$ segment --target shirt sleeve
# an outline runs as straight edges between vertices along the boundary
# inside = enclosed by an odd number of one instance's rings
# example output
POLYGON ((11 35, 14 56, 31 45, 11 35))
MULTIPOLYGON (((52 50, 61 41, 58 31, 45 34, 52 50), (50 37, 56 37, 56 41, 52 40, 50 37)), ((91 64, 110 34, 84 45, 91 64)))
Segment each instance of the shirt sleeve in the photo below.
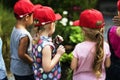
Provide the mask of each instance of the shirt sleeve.
POLYGON ((78 50, 76 45, 72 53, 75 58, 78 58, 78 50))
POLYGON ((25 34, 21 34, 20 37, 20 39, 29 35, 25 34))
POLYGON ((105 46, 106 52, 106 57, 110 57, 111 55, 110 49, 108 43, 105 42, 105 46))

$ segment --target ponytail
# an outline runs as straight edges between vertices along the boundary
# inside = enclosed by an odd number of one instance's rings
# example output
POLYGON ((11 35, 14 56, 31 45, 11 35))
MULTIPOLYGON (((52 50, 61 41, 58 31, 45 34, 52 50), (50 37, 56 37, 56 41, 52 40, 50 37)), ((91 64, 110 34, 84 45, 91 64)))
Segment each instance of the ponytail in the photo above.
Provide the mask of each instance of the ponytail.
POLYGON ((38 44, 38 43, 40 36, 39 34, 46 29, 42 26, 43 27, 39 26, 37 28, 37 32, 36 33, 33 37, 33 44, 38 44))
POLYGON ((94 58, 93 67, 93 72, 96 74, 97 78, 100 77, 100 76, 102 72, 102 64, 104 55, 103 44, 104 43, 103 36, 103 31, 100 31, 95 35, 96 39, 96 43, 97 41, 96 46, 96 52, 94 53, 96 53, 94 58))
POLYGON ((93 71, 97 77, 97 78, 100 77, 100 76, 102 72, 102 65, 104 54, 103 45, 104 41, 103 34, 103 28, 99 29, 93 29, 82 27, 82 28, 85 33, 85 38, 90 40, 96 42, 96 48, 94 58, 93 67, 92 65, 93 71))

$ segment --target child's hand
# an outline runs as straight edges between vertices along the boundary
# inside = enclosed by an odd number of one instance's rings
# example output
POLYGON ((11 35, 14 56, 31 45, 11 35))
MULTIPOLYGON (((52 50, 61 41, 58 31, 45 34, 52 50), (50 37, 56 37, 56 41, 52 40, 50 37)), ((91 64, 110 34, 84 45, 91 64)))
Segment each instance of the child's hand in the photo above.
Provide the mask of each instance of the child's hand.
POLYGON ((65 49, 63 45, 60 45, 57 50, 57 54, 63 55, 61 54, 65 53, 65 49))
POLYGON ((114 24, 114 25, 119 26, 120 26, 120 17, 118 16, 114 16, 112 20, 113 20, 114 24))
POLYGON ((62 36, 58 35, 55 37, 55 43, 58 44, 59 44, 64 41, 62 36))

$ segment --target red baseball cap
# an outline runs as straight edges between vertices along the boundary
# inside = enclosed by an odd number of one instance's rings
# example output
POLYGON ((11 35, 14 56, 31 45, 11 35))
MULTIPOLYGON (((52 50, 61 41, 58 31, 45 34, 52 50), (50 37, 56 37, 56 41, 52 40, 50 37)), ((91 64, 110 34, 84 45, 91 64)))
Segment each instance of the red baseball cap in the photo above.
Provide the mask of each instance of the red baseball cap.
POLYGON ((90 28, 100 28, 104 27, 104 23, 105 24, 103 16, 101 12, 97 10, 93 9, 86 9, 88 10, 84 10, 80 15, 80 16, 79 20, 74 21, 73 24, 74 26, 78 26, 90 28))
POLYGON ((33 12, 34 10, 34 6, 30 0, 19 0, 15 3, 14 8, 14 13, 16 18, 22 18, 26 15, 33 12))
POLYGON ((117 2, 117 6, 119 12, 120 10, 120 0, 118 0, 117 2))
POLYGON ((34 20, 37 20, 39 22, 35 23, 35 26, 40 26, 53 22, 62 18, 63 17, 59 14, 55 14, 52 8, 47 6, 40 6, 36 8, 35 8, 33 16, 34 16, 34 20))

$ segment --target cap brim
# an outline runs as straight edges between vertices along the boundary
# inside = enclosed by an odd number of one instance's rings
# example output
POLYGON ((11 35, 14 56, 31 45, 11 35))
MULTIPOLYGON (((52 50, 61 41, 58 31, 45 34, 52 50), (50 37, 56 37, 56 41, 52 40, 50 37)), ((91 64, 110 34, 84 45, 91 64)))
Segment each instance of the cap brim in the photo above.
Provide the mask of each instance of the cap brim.
POLYGON ((60 20, 62 17, 60 14, 55 14, 56 20, 60 20))
POLYGON ((73 22, 73 26, 79 26, 80 24, 79 20, 77 20, 73 22))

